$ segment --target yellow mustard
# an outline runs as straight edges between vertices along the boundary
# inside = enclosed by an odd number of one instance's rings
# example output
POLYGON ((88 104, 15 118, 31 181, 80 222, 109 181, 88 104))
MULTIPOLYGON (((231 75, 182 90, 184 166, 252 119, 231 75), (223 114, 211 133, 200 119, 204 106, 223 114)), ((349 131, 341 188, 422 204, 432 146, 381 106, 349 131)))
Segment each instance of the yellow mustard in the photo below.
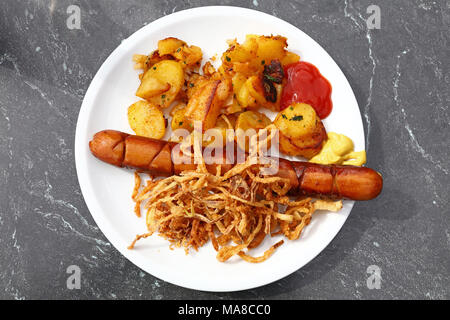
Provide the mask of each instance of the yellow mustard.
POLYGON ((315 156, 308 161, 311 162, 321 164, 335 164, 352 165, 359 166, 363 165, 366 161, 366 155, 365 151, 361 151, 357 152, 354 151, 354 144, 352 140, 346 136, 342 134, 338 134, 334 132, 328 132, 328 138, 320 153, 315 156))

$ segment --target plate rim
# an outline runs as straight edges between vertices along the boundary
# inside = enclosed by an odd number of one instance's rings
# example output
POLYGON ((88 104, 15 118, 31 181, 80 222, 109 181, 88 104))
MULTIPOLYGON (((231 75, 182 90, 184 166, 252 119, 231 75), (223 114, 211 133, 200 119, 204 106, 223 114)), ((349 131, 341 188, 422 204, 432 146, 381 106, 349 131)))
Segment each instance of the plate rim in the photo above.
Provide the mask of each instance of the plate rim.
POLYGON ((117 250, 128 260, 140 269, 161 280, 178 286, 199 291, 212 292, 233 292, 253 289, 273 283, 288 276, 304 267, 317 257, 334 239, 341 230, 352 210, 354 205, 354 201, 347 201, 350 210, 339 228, 319 250, 306 262, 302 266, 293 268, 287 270, 281 275, 256 283, 251 286, 227 288, 211 288, 203 286, 192 286, 165 279, 159 275, 149 271, 135 261, 134 254, 124 247, 115 245, 117 232, 106 219, 102 219, 96 212, 103 211, 93 195, 91 186, 88 182, 86 164, 81 157, 85 154, 79 150, 86 150, 87 129, 90 120, 89 115, 90 110, 89 105, 96 94, 102 82, 100 80, 99 75, 108 71, 115 60, 120 58, 120 54, 129 39, 142 37, 150 29, 165 24, 169 24, 174 19, 181 18, 192 14, 201 15, 212 13, 216 14, 220 13, 225 14, 231 13, 249 15, 259 15, 264 19, 271 19, 279 23, 284 24, 284 26, 302 34, 314 42, 328 55, 332 62, 342 74, 349 85, 359 111, 359 119, 362 125, 363 146, 365 151, 365 135, 361 112, 353 90, 346 76, 330 54, 319 43, 297 27, 286 21, 264 12, 247 8, 232 6, 205 6, 181 10, 159 18, 151 22, 137 30, 119 44, 108 56, 101 65, 92 79, 82 101, 76 125, 74 149, 76 170, 78 181, 82 195, 90 214, 100 230, 112 246, 117 250))

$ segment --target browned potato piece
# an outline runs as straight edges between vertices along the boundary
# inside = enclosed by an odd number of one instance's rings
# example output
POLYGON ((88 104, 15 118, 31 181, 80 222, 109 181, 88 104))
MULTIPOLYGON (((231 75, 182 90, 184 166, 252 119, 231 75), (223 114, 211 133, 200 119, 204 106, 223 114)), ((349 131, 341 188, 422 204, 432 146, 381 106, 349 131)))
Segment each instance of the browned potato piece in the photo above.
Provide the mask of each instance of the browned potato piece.
POLYGON ((142 78, 147 71, 155 64, 164 60, 172 60, 176 59, 172 56, 170 55, 160 55, 157 49, 149 55, 147 57, 144 63, 144 73, 142 74, 140 74, 140 78, 142 81, 142 78))
POLYGON ((185 105, 185 107, 177 109, 177 110, 173 112, 172 118, 171 125, 172 130, 174 131, 181 128, 184 129, 189 130, 193 129, 189 122, 185 119, 186 107, 185 105))
POLYGON ((173 37, 169 37, 158 41, 158 50, 160 55, 172 54, 179 48, 186 45, 187 44, 183 41, 173 37))
POLYGON ((287 38, 280 36, 265 36, 248 34, 244 43, 240 44, 235 40, 229 42, 229 47, 227 51, 222 54, 222 65, 219 69, 219 72, 223 74, 228 73, 240 73, 248 77, 249 77, 262 70, 264 66, 270 64, 272 60, 279 60, 283 66, 297 61, 301 58, 297 54, 287 51, 287 38))
POLYGON ((257 46, 256 42, 252 42, 245 45, 236 44, 232 46, 226 51, 223 53, 222 58, 223 63, 245 62, 251 61, 256 58, 256 54, 257 46))
POLYGON ((210 80, 208 77, 201 75, 197 74, 193 74, 190 78, 187 84, 187 91, 186 89, 188 100, 193 96, 193 95, 196 90, 201 87, 210 80))
POLYGON ((295 103, 278 114, 274 122, 275 126, 280 130, 280 150, 286 154, 302 156, 308 159, 320 152, 324 142, 327 138, 326 131, 320 119, 311 106, 303 103, 295 103))
POLYGON ((242 150, 249 151, 249 143, 250 139, 248 135, 248 131, 246 130, 253 129, 256 134, 259 130, 264 128, 271 124, 271 120, 264 114, 256 111, 247 111, 240 114, 237 119, 235 128, 236 132, 237 142, 239 146, 242 150))
POLYGON ((311 134, 295 139, 290 139, 293 144, 297 147, 302 149, 306 149, 310 148, 315 149, 319 146, 321 146, 323 142, 327 139, 327 134, 322 122, 318 118, 318 124, 317 126, 311 134))
POLYGON ((252 56, 252 57, 256 54, 257 56, 258 50, 258 43, 256 37, 252 37, 247 35, 246 38, 246 39, 242 45, 241 45, 243 49, 247 50, 252 56))
POLYGON ((256 111, 247 111, 240 114, 239 115, 237 119, 235 128, 236 130, 240 129, 244 131, 251 129, 259 130, 264 128, 271 124, 271 120, 264 114, 256 111))
MULTIPOLYGON (((232 90, 231 79, 222 79, 224 80, 220 80, 220 83, 217 89, 217 96, 218 98, 222 103, 230 97, 232 90)), ((222 104, 220 105, 222 108, 222 104)))
POLYGON ((229 42, 230 46, 222 55, 222 65, 220 69, 219 67, 219 72, 223 74, 229 73, 233 74, 235 73, 240 73, 246 76, 249 76, 258 70, 251 63, 256 60, 257 46, 257 42, 253 39, 250 41, 246 41, 243 45, 239 44, 235 41, 229 42))
POLYGON ((233 72, 240 73, 246 76, 246 77, 250 77, 252 75, 256 72, 257 72, 255 68, 249 63, 251 62, 235 62, 229 70, 232 70, 233 72))
POLYGON ((310 159, 319 153, 323 146, 323 143, 321 143, 314 147, 311 147, 300 149, 301 150, 299 154, 298 155, 303 157, 307 159, 310 159))
POLYGON ((189 66, 199 65, 202 59, 202 52, 200 47, 194 46, 185 46, 178 48, 173 54, 173 55, 180 63, 183 67, 191 67, 189 66))
POLYGON ((217 71, 214 66, 213 66, 211 62, 209 62, 209 61, 205 63, 202 69, 204 75, 210 77, 214 75, 217 71))
POLYGON ((169 83, 165 83, 161 81, 156 78, 151 77, 147 77, 144 82, 143 80, 136 94, 138 96, 145 99, 148 99, 154 96, 159 95, 169 90, 171 86, 170 85, 169 83))
POLYGON ((322 148, 322 143, 317 144, 319 145, 304 148, 300 148, 293 144, 291 140, 285 136, 280 132, 279 135, 279 148, 282 153, 293 156, 300 156, 309 159, 319 153, 322 148))
POLYGON ((297 62, 300 60, 300 56, 292 52, 287 51, 285 56, 281 59, 281 64, 284 66, 297 62))
POLYGON ((180 63, 172 60, 164 60, 157 63, 150 68, 144 75, 141 81, 141 84, 136 93, 137 96, 145 99, 154 104, 163 108, 168 107, 175 100, 184 83, 184 73, 180 63), (150 80, 153 84, 155 79, 161 83, 169 84, 170 88, 165 92, 153 95, 147 89, 152 86, 147 84, 150 80))
POLYGON ((247 41, 253 38, 255 39, 258 47, 257 52, 257 58, 256 62, 260 65, 269 64, 271 60, 277 59, 282 60, 285 56, 287 51, 285 49, 287 46, 287 38, 280 36, 263 36, 247 35, 247 41))
POLYGON ((233 91, 236 96, 239 94, 240 90, 247 80, 247 77, 240 73, 236 73, 232 78, 232 81, 233 91))
POLYGON ((194 92, 188 103, 186 113, 186 117, 190 122, 191 124, 195 126, 194 121, 202 121, 202 130, 203 132, 210 128, 214 127, 222 106, 229 96, 231 92, 231 80, 210 80, 205 83, 194 92))
POLYGON ((282 84, 273 84, 275 88, 277 93, 275 102, 268 101, 266 98, 266 94, 264 90, 264 84, 261 76, 252 76, 247 79, 245 83, 246 89, 242 90, 240 97, 238 94, 238 101, 246 106, 251 108, 256 107, 264 107, 274 111, 279 111, 282 89, 283 88, 282 84))
POLYGON ((157 107, 146 101, 141 100, 131 105, 128 109, 128 118, 130 126, 136 135, 143 136, 156 139, 160 139, 164 136, 166 127, 165 119, 161 110, 157 107))
POLYGON ((301 152, 301 150, 291 143, 289 139, 280 132, 279 133, 279 148, 282 153, 292 156, 298 156, 301 152))
POLYGON ((261 106, 265 106, 268 102, 265 97, 264 89, 263 86, 263 82, 261 76, 253 76, 249 78, 248 79, 245 83, 249 91, 249 93, 261 106))
POLYGON ((169 115, 173 117, 176 112, 177 111, 181 109, 183 109, 187 106, 185 105, 187 104, 179 102, 181 103, 178 103, 173 107, 169 113, 169 115))
POLYGON ((132 58, 132 61, 135 62, 134 69, 145 69, 146 63, 146 62, 148 58, 146 55, 138 54, 134 54, 132 58))
POLYGON ((278 114, 274 121, 275 126, 287 137, 293 139, 297 139, 308 135, 312 133, 318 124, 317 117, 315 110, 309 105, 304 103, 295 103, 282 111, 278 114))
POLYGON ((257 106, 257 102, 255 98, 250 94, 249 87, 248 83, 250 79, 247 79, 245 83, 242 86, 239 91, 236 98, 239 104, 244 108, 256 108, 257 106))

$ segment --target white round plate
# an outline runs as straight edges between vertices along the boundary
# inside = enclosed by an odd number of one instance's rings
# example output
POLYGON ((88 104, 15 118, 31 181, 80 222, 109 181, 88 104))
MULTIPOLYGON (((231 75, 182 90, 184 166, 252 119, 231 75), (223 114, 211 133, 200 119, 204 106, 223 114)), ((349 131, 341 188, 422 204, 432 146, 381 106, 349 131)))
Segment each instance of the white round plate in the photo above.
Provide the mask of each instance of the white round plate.
MULTIPOLYGON (((165 281, 187 288, 208 291, 235 291, 258 287, 278 280, 298 270, 320 253, 330 242, 342 227, 352 208, 354 201, 345 201, 343 209, 339 213, 319 212, 314 215, 310 225, 304 231, 299 240, 285 242, 267 261, 257 264, 248 263, 235 256, 224 264, 216 261, 216 253, 209 243, 197 251, 193 250, 187 256, 182 248, 171 250, 167 241, 156 235, 138 242, 134 250, 126 249, 137 234, 146 233, 145 218, 137 218, 133 212, 134 205, 131 199, 131 192, 134 184, 133 171, 121 169, 99 161, 89 152, 88 143, 96 132, 106 129, 113 129, 133 133, 127 122, 127 107, 139 99, 134 94, 139 84, 138 71, 133 69, 132 54, 147 54, 156 48, 158 40, 171 36, 179 38, 202 49, 204 54, 204 62, 216 54, 221 55, 227 48, 226 40, 236 38, 241 42, 246 34, 279 35, 287 37, 290 50, 300 55, 302 60, 313 63, 330 82, 332 86, 333 111, 324 123, 327 130, 345 134, 354 141, 356 150, 364 150, 364 132, 358 105, 348 81, 337 65, 322 47, 300 30, 288 23, 272 16, 257 11, 234 7, 203 7, 178 12, 159 19, 140 29, 119 45, 101 66, 88 89, 82 104, 76 129, 75 156, 78 178, 85 201, 95 221, 108 239, 126 258, 145 271, 165 281)), ((259 248, 252 250, 252 254, 259 255, 279 238, 267 239, 259 248)))

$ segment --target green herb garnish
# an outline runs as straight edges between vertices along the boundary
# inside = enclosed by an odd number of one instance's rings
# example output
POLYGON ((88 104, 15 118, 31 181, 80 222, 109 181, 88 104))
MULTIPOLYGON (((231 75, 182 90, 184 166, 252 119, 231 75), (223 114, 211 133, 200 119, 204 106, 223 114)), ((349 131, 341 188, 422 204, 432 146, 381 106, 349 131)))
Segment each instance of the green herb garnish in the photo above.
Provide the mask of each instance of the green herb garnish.
POLYGON ((261 63, 263 65, 265 65, 265 60, 262 60, 261 63))
POLYGON ((295 121, 299 121, 303 120, 303 116, 299 115, 293 117, 289 120, 295 121))
POLYGON ((264 77, 269 80, 273 82, 277 83, 278 80, 275 78, 267 74, 265 74, 264 77))
POLYGON ((287 116, 284 114, 282 114, 282 118, 287 119, 287 116))
POLYGON ((226 59, 226 61, 230 62, 231 60, 231 58, 227 56, 225 57, 226 59))

